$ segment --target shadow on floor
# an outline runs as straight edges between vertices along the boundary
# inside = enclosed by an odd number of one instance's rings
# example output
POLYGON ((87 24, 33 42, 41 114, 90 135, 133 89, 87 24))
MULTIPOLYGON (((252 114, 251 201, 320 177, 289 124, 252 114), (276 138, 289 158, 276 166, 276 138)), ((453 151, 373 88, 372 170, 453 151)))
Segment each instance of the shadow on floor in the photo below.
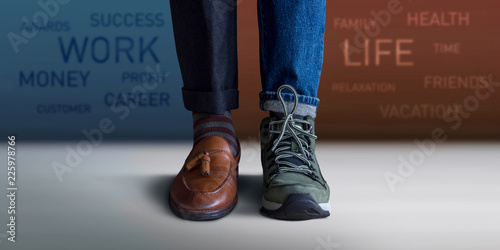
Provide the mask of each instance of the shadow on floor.
MULTIPOLYGON (((261 203, 262 187, 262 176, 258 175, 240 175, 238 179, 238 204, 231 214, 252 215, 260 216, 259 211, 261 203)), ((169 189, 176 175, 164 175, 162 176, 154 177, 149 180, 146 191, 153 202, 165 209, 169 215, 176 217, 171 211, 169 205, 169 189)))
POLYGON ((148 182, 147 189, 146 191, 151 199, 155 203, 164 209, 170 216, 176 217, 171 211, 169 205, 169 190, 172 183, 176 175, 162 175, 164 176, 159 176, 151 178, 148 182))
POLYGON ((262 189, 262 184, 263 180, 261 175, 240 175, 238 179, 238 204, 233 213, 244 215, 253 215, 260 216, 259 211, 261 205, 262 189))

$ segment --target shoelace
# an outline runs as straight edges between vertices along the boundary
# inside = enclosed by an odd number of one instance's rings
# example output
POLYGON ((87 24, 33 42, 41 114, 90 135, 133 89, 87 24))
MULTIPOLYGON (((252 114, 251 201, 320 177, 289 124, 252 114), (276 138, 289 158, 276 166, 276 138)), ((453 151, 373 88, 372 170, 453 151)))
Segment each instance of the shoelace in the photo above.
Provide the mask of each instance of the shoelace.
POLYGON ((315 139, 318 137, 312 133, 312 125, 308 122, 304 120, 294 119, 293 116, 298 105, 298 95, 294 88, 289 85, 283 85, 278 89, 277 93, 284 110, 284 116, 281 120, 269 122, 269 133, 279 134, 278 138, 274 140, 272 150, 276 156, 275 160, 276 168, 270 175, 272 175, 289 172, 301 173, 313 178, 318 178, 315 173, 316 171, 312 165, 313 159, 313 154, 306 138, 311 138, 315 139), (294 105, 292 110, 289 114, 286 105, 281 93, 283 89, 289 89, 294 94, 294 105), (305 164, 299 165, 283 159, 293 157, 300 159, 305 164), (292 140, 286 140, 293 137, 293 141, 298 145, 298 152, 292 151, 292 140), (281 129, 274 129, 275 126, 281 129))

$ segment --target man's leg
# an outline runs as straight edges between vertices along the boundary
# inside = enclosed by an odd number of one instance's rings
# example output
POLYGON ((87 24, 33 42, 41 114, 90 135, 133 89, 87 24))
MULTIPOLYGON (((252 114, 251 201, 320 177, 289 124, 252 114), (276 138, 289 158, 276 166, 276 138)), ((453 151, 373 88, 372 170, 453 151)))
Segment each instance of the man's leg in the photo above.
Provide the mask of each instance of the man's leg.
POLYGON ((239 144, 234 131, 230 110, 238 108, 236 28, 236 0, 170 0, 177 54, 184 85, 182 91, 185 108, 193 112, 193 118, 194 146, 183 167, 173 182, 170 192, 170 205, 174 213, 183 218, 194 220, 208 220, 220 218, 228 214, 236 204, 236 170, 239 159, 239 144), (230 174, 233 178, 224 178, 230 174))
POLYGON ((238 108, 238 90, 236 20, 236 0, 170 0, 177 55, 182 75, 184 86, 182 90, 184 103, 186 109, 194 112, 209 113, 221 115, 226 111, 238 108))
MULTIPOLYGON (((299 95, 299 106, 296 113, 303 116, 308 115, 315 117, 319 101, 317 95, 323 59, 324 34, 325 20, 326 0, 283 0, 267 1, 259 0, 258 5, 260 40, 260 61, 262 85, 263 90, 260 94, 261 109, 268 111, 281 111, 281 106, 278 100, 277 91, 280 86, 287 84, 293 86, 299 95)), ((285 93, 283 98, 291 105, 293 98, 292 93, 285 93)))
POLYGON ((260 37, 260 53, 261 75, 263 91, 259 94, 261 110, 270 111, 270 116, 262 121, 261 128, 262 161, 265 187, 263 197, 262 212, 271 217, 283 219, 308 219, 328 216, 330 211, 329 198, 329 188, 320 171, 315 154, 314 120, 319 102, 317 94, 322 66, 326 4, 326 0, 278 0, 272 1, 258 0, 258 6, 260 37))

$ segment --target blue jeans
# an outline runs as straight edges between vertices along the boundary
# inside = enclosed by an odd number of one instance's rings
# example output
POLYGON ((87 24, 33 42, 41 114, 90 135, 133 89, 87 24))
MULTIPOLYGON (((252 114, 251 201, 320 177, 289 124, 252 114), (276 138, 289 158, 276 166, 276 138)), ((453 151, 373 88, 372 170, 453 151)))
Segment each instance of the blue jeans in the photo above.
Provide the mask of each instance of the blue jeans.
MULTIPOLYGON (((183 98, 186 109, 196 112, 219 114, 238 107, 236 28, 236 0, 170 0, 178 58, 184 83, 183 98)), ((265 111, 281 112, 282 108, 277 96, 277 89, 284 84, 292 85, 299 94, 299 105, 295 114, 315 116, 319 101, 317 95, 323 59, 326 0, 258 0, 258 10, 260 41, 260 62, 262 89, 260 96, 260 108, 265 111)), ((293 94, 282 92, 287 105, 293 105, 293 94)))

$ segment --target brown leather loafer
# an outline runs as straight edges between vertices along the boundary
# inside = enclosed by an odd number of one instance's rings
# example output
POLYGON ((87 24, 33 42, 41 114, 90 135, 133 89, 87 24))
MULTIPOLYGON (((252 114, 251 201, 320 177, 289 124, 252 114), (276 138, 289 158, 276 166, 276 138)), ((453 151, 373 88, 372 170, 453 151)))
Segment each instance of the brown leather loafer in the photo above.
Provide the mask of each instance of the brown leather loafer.
POLYGON ((240 151, 236 157, 233 157, 228 143, 223 137, 217 136, 208 136, 199 142, 192 150, 187 158, 183 167, 173 181, 170 191, 170 206, 174 214, 182 218, 190 220, 211 220, 220 218, 230 213, 236 205, 237 201, 237 175, 240 151))

